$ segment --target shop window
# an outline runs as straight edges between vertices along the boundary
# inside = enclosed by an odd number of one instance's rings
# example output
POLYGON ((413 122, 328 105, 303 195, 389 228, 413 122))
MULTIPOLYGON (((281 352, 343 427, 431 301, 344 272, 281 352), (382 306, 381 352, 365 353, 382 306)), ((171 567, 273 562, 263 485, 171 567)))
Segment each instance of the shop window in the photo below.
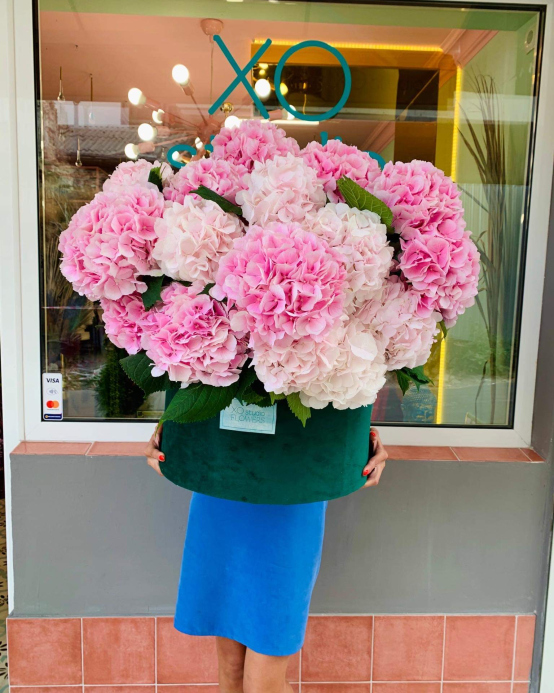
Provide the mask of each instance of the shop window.
POLYGON ((374 409, 374 420, 390 424, 509 427, 513 424, 525 248, 542 23, 541 11, 530 6, 525 9, 432 6, 414 3, 404 6, 316 2, 171 2, 99 1, 94 5, 66 0, 39 0, 37 13, 39 178, 42 370, 63 373, 65 420, 157 419, 164 405, 161 393, 145 399, 118 368, 119 352, 105 339, 99 307, 74 293, 59 271, 58 238, 74 212, 98 192, 111 171, 129 155, 164 160, 178 143, 191 146, 219 128, 227 117, 263 117, 241 84, 211 118, 208 109, 236 75, 232 67, 210 35, 216 30, 242 68, 269 37, 273 42, 247 76, 253 87, 262 79, 270 84, 263 103, 270 116, 303 146, 314 139, 338 137, 386 160, 428 159, 454 178, 462 189, 467 221, 482 252, 483 266, 478 306, 462 316, 446 340, 437 341, 427 370, 434 383, 402 398, 393 378, 381 392, 374 409), (284 64, 282 92, 294 112, 313 117, 309 122, 283 109, 273 87, 276 68, 285 51, 302 41, 322 41, 336 48, 351 67, 352 92, 341 110, 329 120, 316 120, 340 100, 344 85, 343 69, 332 52, 311 45, 295 52, 284 64), (187 65, 191 88, 182 91, 171 77, 174 64, 187 65), (139 88, 144 98, 129 98, 129 89, 139 88), (205 13, 220 23, 203 23, 205 13))

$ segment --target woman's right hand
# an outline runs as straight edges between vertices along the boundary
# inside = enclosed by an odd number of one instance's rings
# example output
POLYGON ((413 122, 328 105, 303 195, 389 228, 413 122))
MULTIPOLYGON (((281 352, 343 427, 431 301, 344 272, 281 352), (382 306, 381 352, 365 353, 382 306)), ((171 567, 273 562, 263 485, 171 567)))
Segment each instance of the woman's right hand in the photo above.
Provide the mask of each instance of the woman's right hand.
POLYGON ((148 465, 156 471, 159 475, 163 477, 160 467, 160 463, 165 461, 165 456, 159 449, 160 440, 162 425, 156 426, 156 428, 145 450, 148 465))

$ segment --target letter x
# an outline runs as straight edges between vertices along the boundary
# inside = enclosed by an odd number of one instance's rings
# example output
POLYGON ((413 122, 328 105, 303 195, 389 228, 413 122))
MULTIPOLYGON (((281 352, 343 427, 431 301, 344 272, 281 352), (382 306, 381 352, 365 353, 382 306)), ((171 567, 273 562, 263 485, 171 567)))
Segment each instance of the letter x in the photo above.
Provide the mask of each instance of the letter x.
POLYGON ((272 43, 271 39, 267 39, 251 59, 242 71, 219 35, 215 35, 214 40, 220 48, 237 75, 233 81, 210 108, 208 112, 212 116, 220 106, 242 81, 246 89, 252 98, 254 103, 265 119, 269 119, 269 115, 263 104, 246 78, 247 73, 252 69, 272 43))

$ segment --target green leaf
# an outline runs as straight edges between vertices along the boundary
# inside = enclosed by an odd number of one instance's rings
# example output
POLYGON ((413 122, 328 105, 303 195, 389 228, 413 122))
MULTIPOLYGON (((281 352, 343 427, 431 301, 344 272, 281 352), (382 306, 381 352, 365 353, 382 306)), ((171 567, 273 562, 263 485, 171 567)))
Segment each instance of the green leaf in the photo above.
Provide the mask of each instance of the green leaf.
POLYGON ((191 194, 196 194, 204 199, 213 201, 219 205, 223 211, 234 214, 242 218, 242 208, 232 203, 220 195, 204 186, 200 185, 198 189, 191 191, 191 194))
POLYGON ((245 405, 252 404, 262 407, 269 407, 273 404, 268 393, 264 389, 262 384, 258 379, 254 368, 250 367, 249 363, 243 367, 239 381, 239 387, 237 392, 235 398, 245 405))
POLYGON ((161 193, 163 189, 163 183, 161 173, 161 167, 157 167, 153 167, 150 171, 148 179, 148 182, 155 184, 158 188, 161 193))
POLYGON ((209 295, 209 293, 212 287, 216 285, 213 283, 208 283, 200 293, 200 295, 204 294, 209 295))
POLYGON ((180 388, 166 409, 161 421, 173 421, 179 423, 191 423, 211 418, 230 405, 238 390, 238 382, 226 387, 217 387, 200 383, 194 383, 185 388, 180 388))
POLYGON ((441 320, 439 324, 443 337, 446 338, 448 333, 448 329, 445 324, 444 320, 441 320))
POLYGON ((311 416, 311 409, 302 404, 299 393, 294 393, 286 397, 289 408, 294 415, 299 419, 304 427, 306 426, 306 422, 311 416))
POLYGON ((277 401, 283 400, 287 398, 284 394, 280 394, 270 393, 269 394, 271 401, 272 405, 273 404, 277 401))
POLYGON ((161 292, 164 279, 164 275, 157 276, 141 275, 140 280, 146 282, 148 289, 142 294, 141 294, 144 306, 147 311, 158 301, 161 300, 161 292))
POLYGON ((167 374, 157 377, 152 376, 151 371, 154 364, 143 350, 135 355, 127 356, 119 361, 120 365, 129 378, 144 391, 147 396, 155 392, 164 391, 178 387, 177 383, 170 381, 167 374))
POLYGON ((393 215, 391 209, 383 202, 346 176, 342 176, 337 182, 338 187, 346 202, 350 207, 373 212, 380 216, 382 223, 386 224, 388 231, 392 232, 393 215))
POLYGON ((425 375, 423 366, 419 366, 413 369, 405 367, 401 369, 394 371, 396 375, 398 383, 401 389, 403 394, 405 394, 411 385, 413 383, 419 392, 421 385, 433 384, 433 381, 429 377, 425 375))

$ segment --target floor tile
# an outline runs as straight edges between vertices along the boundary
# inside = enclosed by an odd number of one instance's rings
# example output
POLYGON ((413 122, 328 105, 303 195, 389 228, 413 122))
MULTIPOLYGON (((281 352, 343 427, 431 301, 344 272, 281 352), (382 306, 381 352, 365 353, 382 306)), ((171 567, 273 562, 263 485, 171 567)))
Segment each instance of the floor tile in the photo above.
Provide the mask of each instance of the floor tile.
POLYGON ((158 685, 157 689, 158 693, 219 693, 219 686, 215 684, 213 685, 197 685, 193 684, 191 685, 158 685))
POLYGON ((155 684, 155 646, 154 642, 155 624, 154 618, 84 618, 83 626, 84 680, 85 684, 155 684))
POLYGON ((471 461, 524 462, 530 462, 527 456, 520 448, 504 448, 482 447, 454 447, 453 450, 460 460, 465 461, 471 461))
POLYGON ((522 448, 523 451, 532 462, 543 462, 545 461, 543 457, 538 453, 532 449, 530 448, 522 448))
POLYGON ((28 687, 10 686, 10 693, 82 693, 82 685, 77 686, 32 686, 28 687))
POLYGON ((446 632, 444 676, 444 681, 500 681, 511 680, 513 659, 515 628, 515 616, 447 616, 446 632))
POLYGON ((387 446, 387 450, 390 459, 401 460, 427 460, 450 461, 454 461, 458 459, 450 447, 436 446, 387 446))
POLYGON ((513 693, 529 693, 529 683, 515 682, 513 688, 513 693))
POLYGON ((69 685, 82 683, 81 646, 81 619, 54 619, 38 618, 36 619, 8 619, 9 656, 10 682, 12 686, 21 685, 69 685))
POLYGON ((436 683, 424 682, 396 682, 392 683, 373 683, 373 693, 440 693, 441 689, 441 684, 437 682, 436 683))
MULTIPOLYGON (((122 685, 104 686, 98 685, 100 686, 84 686, 84 693, 155 693, 156 689, 155 685, 122 685)), ((48 693, 48 691, 43 692, 48 693)))
POLYGON ((302 683, 302 691, 305 693, 370 693, 370 689, 371 687, 369 683, 302 683))
POLYGON ((444 616, 375 616, 373 656, 373 681, 436 681, 441 680, 444 632, 444 616))
POLYGON ((175 683, 216 683, 218 678, 216 646, 214 637, 197 637, 185 635, 174 628, 172 618, 157 618, 158 683, 170 684, 175 683))
POLYGON ((314 616, 309 619, 304 646, 302 652, 302 682, 337 682, 370 681, 371 671, 372 618, 368 616, 314 616))
POLYGON ((507 682, 490 682, 478 683, 473 682, 469 683, 444 683, 443 693, 511 693, 511 683, 507 682))
POLYGON ((518 681, 528 681, 530 677, 533 653, 535 630, 535 615, 526 615, 524 616, 519 616, 517 622, 516 649, 516 655, 514 673, 514 679, 518 681))

